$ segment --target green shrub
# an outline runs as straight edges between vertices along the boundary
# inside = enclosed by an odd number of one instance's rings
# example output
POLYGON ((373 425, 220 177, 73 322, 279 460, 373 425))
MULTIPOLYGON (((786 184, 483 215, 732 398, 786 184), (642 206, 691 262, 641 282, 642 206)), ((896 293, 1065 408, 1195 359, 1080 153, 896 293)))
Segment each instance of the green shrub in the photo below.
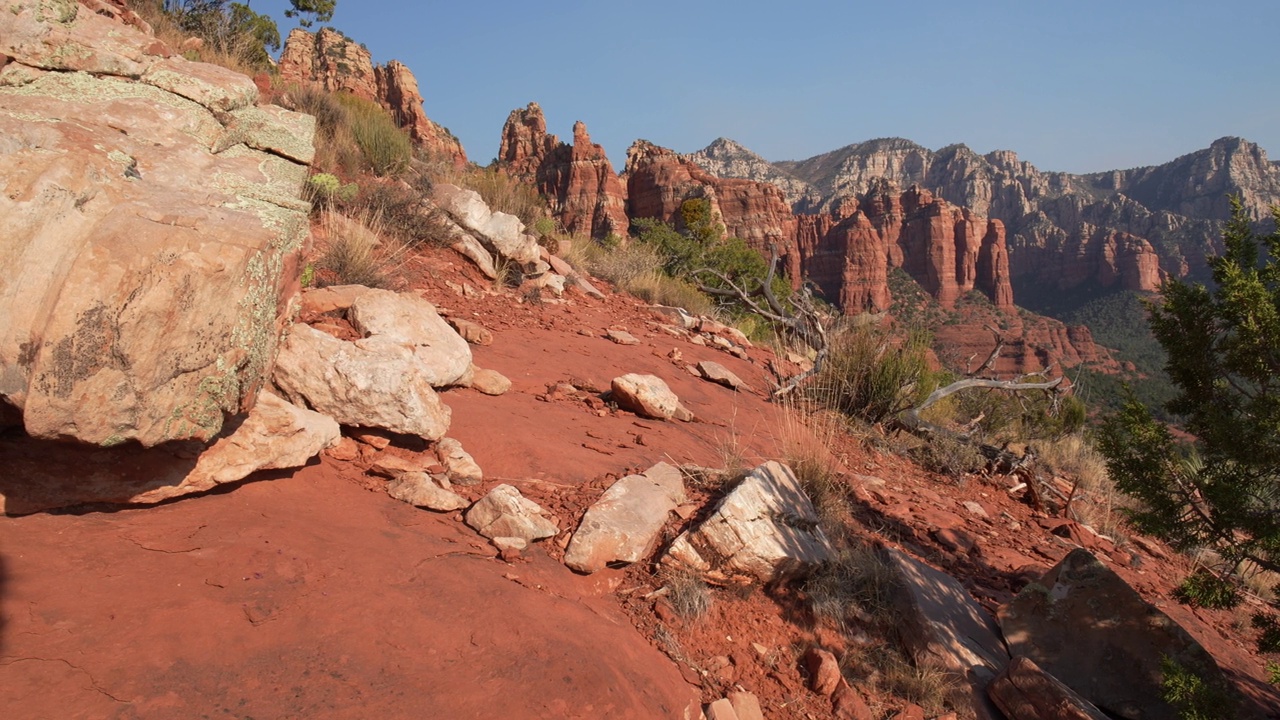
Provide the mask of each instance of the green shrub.
POLYGON ((1229 609, 1237 606, 1241 601, 1236 585, 1229 579, 1220 576, 1205 568, 1200 568, 1187 577, 1174 592, 1174 596, 1179 602, 1196 607, 1215 609, 1229 609))
POLYGON ((398 127, 389 113, 376 103, 347 93, 338 93, 334 96, 347 112, 347 119, 354 139, 374 173, 380 176, 394 176, 402 172, 408 167, 413 156, 413 146, 407 134, 398 127))
POLYGON ((1177 710, 1180 720, 1216 720, 1233 717, 1238 700, 1235 694, 1225 687, 1210 683, 1167 656, 1162 659, 1162 679, 1163 700, 1177 710))
POLYGON ((334 175, 330 173, 317 173, 308 179, 307 191, 313 204, 318 208, 326 208, 336 203, 341 204, 348 203, 355 199, 360 190, 359 186, 353 182, 344 184, 334 175))
POLYGON ((823 368, 808 385, 806 393, 815 400, 843 413, 873 423, 880 422, 920 403, 934 388, 934 378, 929 369, 927 355, 929 344, 928 334, 921 332, 910 332, 904 337, 895 337, 883 329, 866 325, 834 332, 830 340, 830 350, 823 368))
POLYGON ((1280 686, 1280 663, 1273 662, 1269 662, 1266 667, 1269 683, 1273 685, 1280 686))
POLYGON ((413 247, 429 246, 434 247, 445 247, 452 243, 453 237, 445 223, 441 210, 424 204, 419 189, 397 182, 369 182, 359 194, 345 205, 348 214, 376 219, 381 231, 393 235, 413 247))
POLYGON ((1252 626, 1260 632, 1257 642, 1257 648, 1259 653, 1273 653, 1280 652, 1280 620, 1277 620, 1276 616, 1261 612, 1256 612, 1251 619, 1252 626))
POLYGON ((325 250, 315 265, 315 278, 318 285, 332 285, 355 284, 376 288, 392 288, 395 284, 396 276, 408 253, 408 246, 382 233, 376 218, 364 221, 355 220, 330 212, 325 215, 321 223, 324 230, 325 250))

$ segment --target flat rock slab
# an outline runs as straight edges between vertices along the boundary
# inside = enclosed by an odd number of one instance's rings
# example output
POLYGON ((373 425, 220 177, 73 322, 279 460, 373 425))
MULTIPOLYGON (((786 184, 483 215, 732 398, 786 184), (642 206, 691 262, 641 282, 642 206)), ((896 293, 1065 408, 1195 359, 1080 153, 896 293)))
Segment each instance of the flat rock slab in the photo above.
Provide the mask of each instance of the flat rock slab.
POLYGON ((586 512, 567 549, 563 562, 570 568, 583 573, 595 573, 613 562, 634 563, 647 557, 669 515, 685 498, 682 475, 678 469, 666 463, 659 463, 641 475, 629 475, 615 482, 586 512))
POLYGON ((1006 716, 1019 720, 1109 720, 1109 718, 1088 701, 1061 682, 1044 671, 1028 658, 1020 656, 1014 658, 1000 675, 987 688, 988 695, 1006 716))
POLYGON ((623 345, 633 346, 641 344, 640 340, 626 331, 615 329, 608 329, 605 336, 610 340, 618 344, 623 345))
POLYGON ((693 413, 682 405, 678 397, 660 377, 633 373, 614 378, 611 384, 612 396, 619 406, 643 416, 655 419, 690 421, 694 419, 693 413))
POLYGON ((903 620, 898 626, 904 642, 917 659, 930 659, 942 667, 971 678, 980 677, 984 685, 1008 663, 1009 656, 994 620, 973 598, 956 579, 922 563, 895 549, 885 548, 881 554, 897 580, 895 606, 902 612, 903 620))
POLYGON ((751 390, 749 386, 736 375, 720 364, 712 361, 700 361, 696 367, 698 373, 702 378, 737 391, 751 390))
POLYGON ((526 498, 514 486, 502 484, 495 487, 467 511, 464 517, 466 524, 487 538, 516 537, 531 542, 556 535, 560 531, 555 522, 543 515, 543 509, 536 503, 526 498))
POLYGON ((436 389, 455 385, 468 371, 472 363, 472 356, 468 342, 440 316, 432 303, 416 295, 396 293, 384 290, 371 290, 356 297, 348 310, 348 318, 355 329, 368 338, 382 338, 399 343, 411 349, 419 362, 418 376, 423 378, 436 389))
POLYGON ((709 517, 694 529, 682 533, 672 544, 667 553, 667 561, 699 570, 748 575, 765 583, 787 577, 830 559, 833 552, 831 544, 821 529, 815 508, 789 467, 772 460, 754 469, 722 499, 709 517))
POLYGON ((1118 717, 1148 720, 1177 720, 1178 713, 1163 701, 1161 658, 1167 657, 1213 686, 1226 682, 1212 657, 1180 625, 1146 601, 1122 579, 1084 549, 1073 550, 1039 581, 1026 586, 1014 599, 999 609, 998 618, 1012 654, 1026 657, 1105 712, 1118 717))

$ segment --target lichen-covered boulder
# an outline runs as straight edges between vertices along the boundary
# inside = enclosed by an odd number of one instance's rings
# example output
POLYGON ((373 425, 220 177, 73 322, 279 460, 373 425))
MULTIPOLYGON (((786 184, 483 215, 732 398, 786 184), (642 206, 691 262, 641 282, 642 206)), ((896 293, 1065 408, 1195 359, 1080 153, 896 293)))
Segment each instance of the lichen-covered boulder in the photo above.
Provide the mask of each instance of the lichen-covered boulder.
POLYGON ((289 281, 299 248, 308 231, 307 204, 299 199, 311 154, 314 119, 277 109, 253 107, 258 95, 252 80, 226 69, 171 57, 163 44, 136 28, 67 0, 0 0, 0 83, 0 268, 0 398, 33 437, 112 445, 134 440, 149 446, 176 439, 210 440, 220 434, 225 417, 244 414, 252 405, 273 358, 296 283, 289 281))

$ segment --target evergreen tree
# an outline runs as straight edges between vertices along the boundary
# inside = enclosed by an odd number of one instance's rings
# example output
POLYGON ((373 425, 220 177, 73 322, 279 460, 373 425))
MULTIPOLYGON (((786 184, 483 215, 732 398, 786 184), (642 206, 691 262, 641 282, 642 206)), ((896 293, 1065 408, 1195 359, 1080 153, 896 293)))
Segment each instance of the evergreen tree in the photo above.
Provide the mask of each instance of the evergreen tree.
POLYGON ((1255 234, 1239 199, 1231 198, 1232 216, 1224 231, 1225 253, 1210 260, 1214 287, 1171 280, 1164 284, 1160 301, 1149 304, 1151 331, 1169 355, 1166 370, 1177 391, 1167 406, 1195 439, 1190 447, 1177 441, 1169 428, 1153 419, 1150 410, 1132 398, 1104 426, 1100 444, 1118 488, 1140 499, 1145 505, 1132 516, 1140 530, 1165 538, 1178 548, 1211 547, 1232 565, 1249 559, 1264 569, 1280 572, 1280 208, 1272 208, 1277 230, 1261 238, 1255 234))

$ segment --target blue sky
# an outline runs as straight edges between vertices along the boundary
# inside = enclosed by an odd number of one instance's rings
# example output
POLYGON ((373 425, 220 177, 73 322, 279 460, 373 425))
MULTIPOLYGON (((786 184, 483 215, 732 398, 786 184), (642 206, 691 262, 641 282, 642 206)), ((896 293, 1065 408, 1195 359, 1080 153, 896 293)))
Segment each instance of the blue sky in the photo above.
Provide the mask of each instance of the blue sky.
MULTIPOLYGON (((544 109, 550 131, 565 139, 580 119, 619 167, 631 142, 640 137, 684 153, 698 150, 719 136, 730 137, 771 160, 800 159, 875 137, 901 136, 933 149, 960 142, 981 153, 1007 148, 1044 170, 1086 172, 1162 163, 1231 134, 1249 138, 1280 159, 1280 51, 1274 46, 1280 11, 1277 0, 1203 2, 1128 0, 915 2, 767 2, 582 0, 410 2, 339 0, 332 25, 370 48, 377 63, 396 58, 410 67, 420 82, 428 115, 460 137, 470 158, 484 165, 497 154, 501 128, 510 110, 536 100, 544 109)), ((282 16, 287 0, 251 0, 252 9, 275 16, 285 36, 292 24, 282 16)))

